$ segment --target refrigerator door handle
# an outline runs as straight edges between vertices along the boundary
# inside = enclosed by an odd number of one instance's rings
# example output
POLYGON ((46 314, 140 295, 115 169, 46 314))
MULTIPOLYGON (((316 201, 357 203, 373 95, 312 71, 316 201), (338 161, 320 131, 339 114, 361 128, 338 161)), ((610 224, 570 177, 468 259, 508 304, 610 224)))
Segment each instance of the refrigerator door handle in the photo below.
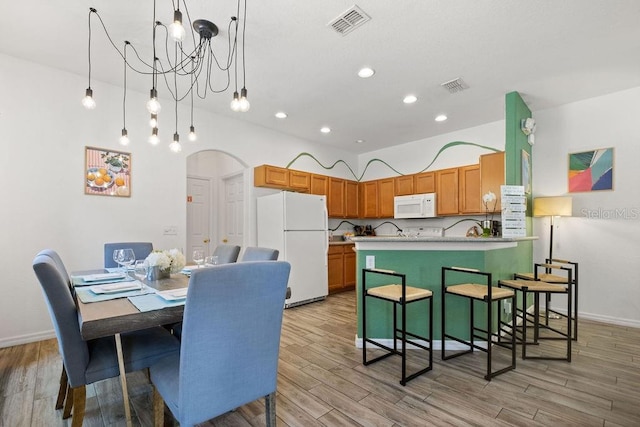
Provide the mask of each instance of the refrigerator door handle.
POLYGON ((328 258, 329 240, 328 219, 328 209, 326 205, 326 197, 323 212, 324 212, 324 216, 325 244, 325 266, 329 265, 328 264, 328 258))

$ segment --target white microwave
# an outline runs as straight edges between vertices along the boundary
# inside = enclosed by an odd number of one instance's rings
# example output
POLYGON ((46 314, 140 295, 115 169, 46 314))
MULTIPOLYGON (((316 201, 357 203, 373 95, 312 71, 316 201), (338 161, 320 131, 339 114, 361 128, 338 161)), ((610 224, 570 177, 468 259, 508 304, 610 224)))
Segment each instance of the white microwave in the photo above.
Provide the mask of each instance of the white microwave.
POLYGON ((436 193, 426 193, 424 194, 418 194, 394 197, 394 218, 425 218, 436 217, 436 193))

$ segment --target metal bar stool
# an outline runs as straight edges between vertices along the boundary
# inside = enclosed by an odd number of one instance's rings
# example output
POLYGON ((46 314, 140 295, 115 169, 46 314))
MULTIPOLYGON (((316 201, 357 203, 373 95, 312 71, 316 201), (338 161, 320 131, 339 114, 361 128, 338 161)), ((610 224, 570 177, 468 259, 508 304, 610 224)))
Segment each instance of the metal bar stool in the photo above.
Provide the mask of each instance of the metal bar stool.
MULTIPOLYGON (((578 274, 579 272, 578 263, 562 259, 552 259, 546 259, 546 264, 560 265, 572 269, 571 282, 573 297, 572 305, 573 309, 572 318, 573 325, 572 330, 572 339, 576 342, 578 335, 578 274)), ((549 270, 544 273, 540 273, 538 279, 548 283, 561 284, 567 284, 567 277, 551 273, 549 270)), ((563 317, 569 315, 557 311, 550 308, 550 300, 551 294, 547 294, 545 308, 545 313, 546 317, 545 324, 549 324, 550 313, 563 317)), ((530 280, 534 280, 534 273, 514 273, 514 279, 530 280)))
POLYGON ((518 341, 522 346, 522 359, 565 360, 571 363, 572 315, 562 316, 567 319, 566 332, 552 326, 547 323, 541 324, 540 319, 540 295, 563 294, 567 295, 567 313, 572 313, 572 277, 573 269, 556 264, 540 264, 536 263, 534 267, 534 280, 528 280, 517 279, 511 280, 500 280, 498 285, 502 288, 507 288, 516 292, 521 291, 523 304, 522 308, 513 310, 522 321, 521 326, 515 329, 521 329, 521 337, 518 341), (566 340, 566 353, 565 357, 541 356, 527 356, 527 345, 538 345, 540 340, 566 340), (533 314, 528 313, 526 305, 528 294, 534 294, 534 310, 533 314), (564 281, 551 283, 539 279, 543 277, 559 277, 564 281), (533 325, 533 339, 528 341, 527 336, 528 323, 533 325), (553 336, 540 336, 541 328, 556 334, 553 336), (562 270, 567 276, 556 275, 552 272, 562 270), (543 268, 546 273, 539 273, 543 268))
POLYGON ((361 296, 362 312, 362 324, 363 364, 368 365, 395 354, 402 357, 402 373, 400 384, 404 386, 407 382, 432 369, 433 363, 432 353, 433 319, 433 308, 432 291, 406 285, 406 275, 389 270, 375 269, 362 269, 362 292, 361 296), (393 348, 385 345, 367 337, 367 319, 366 302, 369 297, 378 299, 393 303, 393 348), (429 308, 428 325, 428 337, 418 335, 408 331, 406 327, 406 305, 423 300, 427 300, 429 308), (406 357, 407 353, 407 342, 414 346, 427 351, 429 359, 429 366, 407 376, 406 357), (401 284, 391 284, 367 288, 366 283, 367 274, 377 274, 389 276, 401 279, 401 284), (367 342, 387 351, 374 359, 367 360, 367 342), (401 328, 397 328, 397 310, 399 306, 401 311, 401 328), (401 342, 401 351, 397 347, 398 338, 401 342), (422 340, 426 345, 416 340, 422 340))
MULTIPOLYGON (((500 325, 501 302, 509 299, 515 308, 515 291, 492 286, 492 274, 475 269, 456 267, 442 267, 442 302, 441 306, 442 324, 442 360, 447 360, 471 353, 476 349, 487 353, 487 366, 485 379, 490 381, 493 377, 516 368, 516 338, 514 333, 510 334, 510 338, 508 342, 503 341, 499 335, 500 327, 497 328, 497 332, 493 333, 493 321, 494 314, 493 303, 498 302, 497 318, 500 325), (447 333, 446 326, 446 305, 447 295, 467 298, 469 302, 469 341, 465 340, 447 333), (492 345, 496 345, 511 349, 511 364, 496 371, 492 370, 492 345), (469 275, 484 276, 485 283, 446 284, 447 272, 455 272, 469 275), (486 318, 484 327, 475 327, 474 302, 480 302, 486 304, 486 318), (446 339, 451 339, 468 346, 469 349, 446 355, 446 339), (481 339, 486 340, 487 344, 486 348, 476 344, 475 339, 481 339)), ((515 310, 512 309, 511 324, 515 325, 516 321, 515 310)))

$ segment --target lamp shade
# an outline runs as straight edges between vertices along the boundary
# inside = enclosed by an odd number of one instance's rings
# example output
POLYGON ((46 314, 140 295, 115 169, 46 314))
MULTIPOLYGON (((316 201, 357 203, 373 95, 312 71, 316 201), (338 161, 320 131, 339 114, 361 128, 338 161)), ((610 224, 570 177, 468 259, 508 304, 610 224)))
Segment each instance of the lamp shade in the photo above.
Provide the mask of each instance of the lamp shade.
POLYGON ((554 216, 572 216, 572 197, 567 197, 559 196, 557 197, 541 197, 533 199, 533 217, 554 216))

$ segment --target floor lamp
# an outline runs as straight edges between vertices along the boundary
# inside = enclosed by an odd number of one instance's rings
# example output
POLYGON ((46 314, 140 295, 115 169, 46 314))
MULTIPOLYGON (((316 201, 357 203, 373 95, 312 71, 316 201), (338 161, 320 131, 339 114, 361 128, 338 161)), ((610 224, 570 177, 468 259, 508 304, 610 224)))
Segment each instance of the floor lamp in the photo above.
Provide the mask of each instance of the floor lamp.
POLYGON ((554 217, 563 216, 572 216, 572 198, 565 196, 559 196, 555 197, 542 197, 534 198, 533 203, 533 217, 543 217, 550 216, 550 226, 549 263, 553 258, 553 245, 554 223, 554 217))
MULTIPOLYGON (((554 223, 554 217, 565 216, 572 216, 572 198, 565 196, 558 196, 554 197, 542 197, 534 198, 533 203, 533 217, 550 217, 549 256, 549 263, 553 263, 553 245, 554 223)), ((547 293, 546 302, 547 310, 550 303, 550 295, 547 293)), ((556 318, 555 316, 551 317, 547 311, 547 319, 548 318, 556 318)))

